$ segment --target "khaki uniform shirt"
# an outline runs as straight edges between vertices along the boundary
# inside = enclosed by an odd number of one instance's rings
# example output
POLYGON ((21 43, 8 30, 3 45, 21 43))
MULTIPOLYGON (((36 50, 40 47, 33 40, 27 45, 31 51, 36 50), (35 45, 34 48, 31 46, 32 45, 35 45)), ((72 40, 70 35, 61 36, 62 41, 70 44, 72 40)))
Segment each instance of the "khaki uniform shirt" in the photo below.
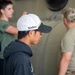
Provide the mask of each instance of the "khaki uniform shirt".
POLYGON ((72 52, 72 55, 70 63, 68 69, 70 70, 74 70, 75 72, 75 27, 71 28, 70 28, 64 36, 61 42, 62 53, 63 52, 72 52))

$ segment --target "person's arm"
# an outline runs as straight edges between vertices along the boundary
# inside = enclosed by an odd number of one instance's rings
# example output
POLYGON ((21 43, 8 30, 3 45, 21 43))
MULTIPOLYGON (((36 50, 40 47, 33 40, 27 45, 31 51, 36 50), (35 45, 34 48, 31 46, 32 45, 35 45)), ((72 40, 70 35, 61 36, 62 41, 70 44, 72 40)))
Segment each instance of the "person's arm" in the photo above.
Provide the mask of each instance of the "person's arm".
POLYGON ((10 26, 4 31, 11 34, 18 34, 18 32, 17 28, 13 26, 10 26))
MULTIPOLYGON (((5 31, 8 33, 13 34, 18 34, 18 32, 17 28, 13 26, 9 26, 5 31)), ((27 13, 29 12, 25 11, 21 14, 24 15, 29 14, 27 13)))
POLYGON ((69 65, 72 54, 72 52, 63 52, 62 55, 61 61, 60 62, 58 75, 65 75, 68 68, 68 64, 69 65))

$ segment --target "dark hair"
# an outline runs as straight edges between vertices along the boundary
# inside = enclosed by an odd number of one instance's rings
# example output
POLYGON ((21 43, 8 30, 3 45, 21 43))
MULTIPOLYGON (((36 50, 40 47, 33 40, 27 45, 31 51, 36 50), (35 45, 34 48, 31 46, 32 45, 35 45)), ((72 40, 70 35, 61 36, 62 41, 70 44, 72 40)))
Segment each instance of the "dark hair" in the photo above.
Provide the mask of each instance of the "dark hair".
POLYGON ((30 31, 18 31, 18 39, 20 39, 26 36, 29 32, 30 31))
POLYGON ((13 3, 9 0, 4 0, 6 1, 0 1, 0 10, 3 9, 5 9, 7 5, 12 4, 13 3))
MULTIPOLYGON (((9 0, 3 0, 1 1, 0 2, 0 11, 1 9, 5 9, 7 5, 12 4, 14 4, 9 0)), ((0 12, 0 17, 2 15, 1 10, 0 12)))
MULTIPOLYGON (((18 39, 20 39, 26 36, 29 32, 30 31, 18 31, 18 39)), ((35 34, 38 30, 37 29, 33 31, 35 31, 35 34)))

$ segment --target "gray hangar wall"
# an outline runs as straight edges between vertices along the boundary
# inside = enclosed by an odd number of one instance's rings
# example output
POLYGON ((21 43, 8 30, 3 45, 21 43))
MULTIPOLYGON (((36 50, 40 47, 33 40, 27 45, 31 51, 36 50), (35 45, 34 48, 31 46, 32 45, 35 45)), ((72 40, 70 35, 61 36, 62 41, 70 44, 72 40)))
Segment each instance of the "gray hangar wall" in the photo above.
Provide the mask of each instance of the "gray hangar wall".
MULTIPOLYGON (((28 13, 32 13, 36 14, 40 17, 44 24, 45 24, 52 27, 52 31, 51 32, 47 34, 43 34, 43 35, 40 41, 37 45, 33 45, 31 46, 33 54, 33 57, 31 59, 34 69, 34 71, 35 75, 57 75, 59 63, 61 54, 60 51, 60 43, 62 38, 66 31, 66 29, 63 23, 63 21, 61 13, 60 13, 61 11, 56 12, 50 11, 47 7, 45 0, 12 0, 12 1, 14 5, 14 9, 15 11, 13 19, 11 19, 11 22, 14 24, 16 24, 17 19, 20 17, 23 11, 27 11, 28 13)), ((66 7, 64 8, 73 7, 74 9, 75 5, 75 0, 69 0, 69 1, 66 7)))

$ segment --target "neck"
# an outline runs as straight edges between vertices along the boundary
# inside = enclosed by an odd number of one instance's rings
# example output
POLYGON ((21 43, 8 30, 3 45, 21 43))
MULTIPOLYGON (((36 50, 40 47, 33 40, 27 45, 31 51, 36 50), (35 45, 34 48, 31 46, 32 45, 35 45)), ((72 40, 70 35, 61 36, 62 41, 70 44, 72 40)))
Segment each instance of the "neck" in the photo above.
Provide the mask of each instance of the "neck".
POLYGON ((24 38, 18 40, 28 45, 29 47, 31 45, 29 41, 30 40, 26 38, 28 37, 24 37, 24 38))
POLYGON ((69 29, 75 27, 75 25, 70 25, 66 28, 69 29))
POLYGON ((9 21, 9 19, 7 17, 3 16, 2 15, 0 19, 2 20, 9 21))

